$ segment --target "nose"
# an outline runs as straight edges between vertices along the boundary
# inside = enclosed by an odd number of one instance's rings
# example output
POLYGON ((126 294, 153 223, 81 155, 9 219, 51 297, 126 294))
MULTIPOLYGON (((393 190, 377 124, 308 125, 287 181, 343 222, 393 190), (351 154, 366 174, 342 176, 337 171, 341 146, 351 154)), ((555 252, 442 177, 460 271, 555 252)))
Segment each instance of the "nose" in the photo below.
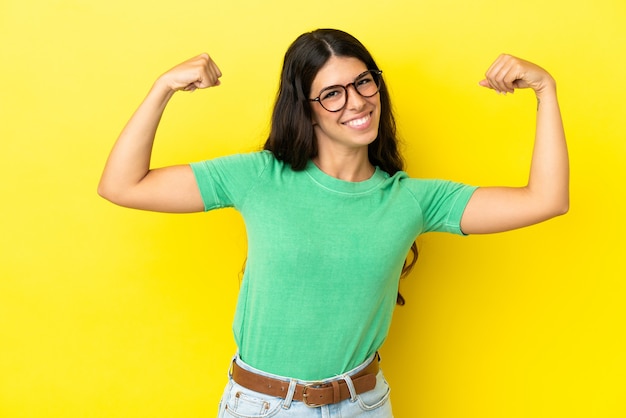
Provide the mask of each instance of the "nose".
POLYGON ((360 109, 366 104, 366 99, 360 94, 358 92, 353 84, 350 84, 346 89, 347 99, 346 97, 347 103, 346 107, 352 109, 360 109))

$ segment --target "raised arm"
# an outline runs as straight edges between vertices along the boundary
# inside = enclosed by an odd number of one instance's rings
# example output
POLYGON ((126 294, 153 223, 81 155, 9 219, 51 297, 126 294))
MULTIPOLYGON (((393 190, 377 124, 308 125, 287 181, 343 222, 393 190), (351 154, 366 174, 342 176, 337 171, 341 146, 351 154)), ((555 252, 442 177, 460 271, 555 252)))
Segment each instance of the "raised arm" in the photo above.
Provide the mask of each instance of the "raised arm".
POLYGON ((150 168, 152 149, 156 131, 165 108, 174 93, 181 90, 192 91, 219 85, 220 71, 208 54, 202 54, 178 65, 159 77, 147 95, 120 134, 107 160, 98 188, 98 193, 107 200, 119 205, 139 209, 166 212, 194 212, 203 210, 203 203, 196 185, 195 179, 189 165, 173 166, 155 169, 150 168))
POLYGON ((516 89, 530 88, 536 93, 537 101, 536 132, 529 177, 527 185, 519 188, 503 187, 487 187, 477 189, 468 204, 461 222, 461 229, 468 234, 501 232, 535 224, 567 212, 569 208, 569 168, 568 155, 563 126, 556 93, 556 83, 549 73, 537 65, 509 55, 501 55, 488 70, 480 85, 494 90, 499 93, 512 93, 516 89))

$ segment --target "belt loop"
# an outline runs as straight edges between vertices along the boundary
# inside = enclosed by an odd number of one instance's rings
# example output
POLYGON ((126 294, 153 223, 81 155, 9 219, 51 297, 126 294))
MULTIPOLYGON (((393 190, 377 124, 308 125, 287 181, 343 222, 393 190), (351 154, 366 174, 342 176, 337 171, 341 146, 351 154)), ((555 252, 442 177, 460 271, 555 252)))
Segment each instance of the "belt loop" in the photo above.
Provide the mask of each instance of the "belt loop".
POLYGON ((341 375, 341 377, 346 383, 348 387, 350 394, 350 400, 351 402, 355 402, 357 400, 356 396, 357 396, 356 390, 354 386, 353 382, 351 378, 348 374, 343 374, 345 375, 341 375))
POLYGON ((341 401, 341 397, 340 390, 339 381, 337 380, 333 380, 331 383, 333 390, 333 403, 337 403, 341 401))
POLYGON ((233 355, 229 370, 228 371, 228 376, 230 380, 232 377, 232 373, 234 362, 235 364, 238 358, 239 360, 239 353, 238 351, 233 355))
POLYGON ((287 393, 285 397, 285 401, 283 404, 283 409, 290 409, 291 405, 295 392, 297 381, 293 379, 291 379, 289 385, 287 393))

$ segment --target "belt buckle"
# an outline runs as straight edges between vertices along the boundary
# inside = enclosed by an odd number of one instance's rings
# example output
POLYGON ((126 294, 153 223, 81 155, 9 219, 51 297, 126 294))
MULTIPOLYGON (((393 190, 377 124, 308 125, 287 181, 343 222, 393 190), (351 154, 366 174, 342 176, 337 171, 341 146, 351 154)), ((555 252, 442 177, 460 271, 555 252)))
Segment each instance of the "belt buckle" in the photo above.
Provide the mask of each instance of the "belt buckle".
POLYGON ((308 395, 307 390, 310 388, 314 389, 318 388, 321 383, 312 383, 314 384, 310 384, 304 385, 302 392, 303 403, 308 407, 311 408, 318 408, 323 406, 327 404, 309 403, 308 400, 308 395))

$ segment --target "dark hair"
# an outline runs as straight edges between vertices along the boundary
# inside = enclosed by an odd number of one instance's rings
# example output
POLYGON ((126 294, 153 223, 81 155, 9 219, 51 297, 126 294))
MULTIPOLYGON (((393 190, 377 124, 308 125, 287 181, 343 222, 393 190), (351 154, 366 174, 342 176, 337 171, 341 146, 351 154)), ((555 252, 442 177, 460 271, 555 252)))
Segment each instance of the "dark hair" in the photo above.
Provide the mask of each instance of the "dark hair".
MULTIPOLYGON (((304 169, 308 161, 316 156, 318 151, 312 120, 311 105, 309 100, 311 85, 318 72, 332 56, 356 58, 363 62, 369 70, 379 70, 372 56, 360 41, 348 33, 334 29, 318 29, 299 36, 290 46, 285 54, 279 87, 271 121, 271 130, 263 148, 272 152, 276 158, 289 164, 293 170, 298 171, 304 169)), ((404 164, 399 152, 395 121, 388 92, 381 76, 380 98, 381 112, 377 138, 368 147, 368 156, 371 163, 391 175, 403 169, 404 164)), ((414 241, 411 248, 412 256, 410 261, 406 260, 402 272, 402 277, 408 273, 417 260, 417 247, 414 241)), ((404 305, 404 298, 398 293, 397 304, 404 305)))

